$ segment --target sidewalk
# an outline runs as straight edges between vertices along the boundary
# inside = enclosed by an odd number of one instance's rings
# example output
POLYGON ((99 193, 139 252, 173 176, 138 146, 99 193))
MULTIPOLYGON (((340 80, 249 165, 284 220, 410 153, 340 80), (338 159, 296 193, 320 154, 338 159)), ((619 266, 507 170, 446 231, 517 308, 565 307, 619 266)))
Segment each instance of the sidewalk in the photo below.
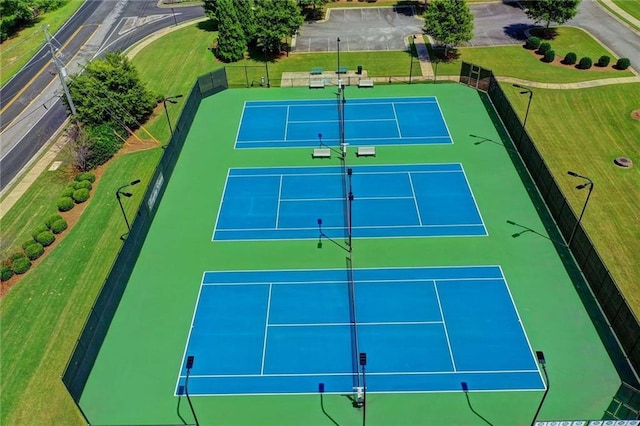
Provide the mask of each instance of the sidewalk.
MULTIPOLYGON (((611 0, 599 0, 607 7, 603 10, 607 11, 606 8, 610 9, 630 23, 635 27, 631 29, 637 32, 635 28, 640 28, 640 20, 631 15, 622 9, 618 6, 611 0)), ((624 25, 627 23, 620 22, 624 25)), ((618 20, 617 17, 613 16, 618 20)))

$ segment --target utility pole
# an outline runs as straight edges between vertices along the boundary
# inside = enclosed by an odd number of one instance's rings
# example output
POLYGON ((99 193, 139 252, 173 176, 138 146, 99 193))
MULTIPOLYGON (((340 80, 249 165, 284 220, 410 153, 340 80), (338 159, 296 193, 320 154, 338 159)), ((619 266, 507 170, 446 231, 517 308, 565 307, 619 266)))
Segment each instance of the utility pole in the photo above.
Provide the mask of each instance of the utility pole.
POLYGON ((56 56, 54 47, 51 41, 51 35, 49 34, 47 26, 43 26, 48 45, 52 56, 52 61, 56 68, 59 78, 67 99, 71 112, 72 116, 76 116, 76 110, 67 85, 65 79, 67 72, 64 64, 60 62, 56 56))

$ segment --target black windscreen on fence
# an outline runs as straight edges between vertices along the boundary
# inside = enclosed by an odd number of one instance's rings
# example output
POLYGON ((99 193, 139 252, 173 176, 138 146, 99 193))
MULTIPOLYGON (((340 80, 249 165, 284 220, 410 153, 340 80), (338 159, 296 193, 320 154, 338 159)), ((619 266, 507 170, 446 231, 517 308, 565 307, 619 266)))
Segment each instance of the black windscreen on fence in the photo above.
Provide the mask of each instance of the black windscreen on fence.
POLYGON ((205 97, 223 90, 227 88, 225 70, 221 69, 198 78, 185 102, 173 134, 168 144, 164 146, 164 153, 153 175, 127 237, 95 301, 63 374, 62 381, 75 402, 78 402, 121 299, 160 201, 186 139, 188 133, 201 101, 205 97))
MULTIPOLYGON (((578 218, 571 208, 534 142, 523 127, 523 125, 502 89, 490 70, 485 70, 478 66, 463 62, 460 73, 460 82, 481 90, 485 90, 509 133, 527 169, 564 239, 571 242, 570 250, 585 279, 622 347, 635 374, 627 374, 622 377, 624 381, 637 385, 637 373, 640 369, 640 326, 636 317, 581 224, 576 225, 578 218)), ((625 398, 625 404, 633 404, 633 409, 640 410, 640 396, 633 386, 625 386, 625 394, 632 393, 631 397, 625 398)))

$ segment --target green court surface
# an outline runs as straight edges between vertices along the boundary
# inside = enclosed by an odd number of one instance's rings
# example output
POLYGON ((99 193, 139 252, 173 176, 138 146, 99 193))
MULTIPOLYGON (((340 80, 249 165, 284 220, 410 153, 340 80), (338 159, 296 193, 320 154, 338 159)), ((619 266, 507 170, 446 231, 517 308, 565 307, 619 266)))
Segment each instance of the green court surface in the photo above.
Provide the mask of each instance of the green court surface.
MULTIPOLYGON (((204 271, 345 268, 345 254, 340 247, 325 243, 321 249, 311 240, 285 241, 211 241, 229 167, 339 166, 339 159, 311 159, 311 148, 233 150, 245 100, 335 99, 335 89, 271 89, 230 89, 203 100, 114 319, 79 403, 92 425, 175 424, 194 423, 186 398, 173 396, 204 271)), ((449 145, 378 146, 376 158, 358 158, 350 151, 348 160, 352 165, 377 164, 462 163, 489 236, 367 239, 353 241, 354 268, 484 265, 501 266, 532 349, 544 351, 551 386, 539 416, 539 420, 578 420, 601 419, 621 381, 551 239, 501 138, 505 135, 489 104, 478 91, 456 84, 381 86, 370 89, 346 88, 346 98, 436 96, 454 143, 449 145)), ((543 396, 543 391, 477 392, 367 394, 366 422, 370 425, 529 425, 543 396)), ((191 398, 201 425, 362 425, 362 411, 353 407, 345 395, 317 395, 279 396, 196 396, 191 398)))

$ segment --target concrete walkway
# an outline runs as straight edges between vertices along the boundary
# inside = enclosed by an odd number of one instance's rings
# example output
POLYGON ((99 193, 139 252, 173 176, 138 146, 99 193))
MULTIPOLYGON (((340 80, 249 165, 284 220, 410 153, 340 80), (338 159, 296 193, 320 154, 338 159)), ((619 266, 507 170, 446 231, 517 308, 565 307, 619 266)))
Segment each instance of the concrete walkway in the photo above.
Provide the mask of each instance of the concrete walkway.
MULTIPOLYGON (((640 28, 640 20, 631 15, 622 9, 618 6, 611 0, 599 0, 607 7, 602 9, 606 10, 608 8, 633 25, 636 28, 629 28, 638 34, 637 28, 640 28)), ((626 23, 622 22, 621 23, 626 26, 629 27, 626 23)))

